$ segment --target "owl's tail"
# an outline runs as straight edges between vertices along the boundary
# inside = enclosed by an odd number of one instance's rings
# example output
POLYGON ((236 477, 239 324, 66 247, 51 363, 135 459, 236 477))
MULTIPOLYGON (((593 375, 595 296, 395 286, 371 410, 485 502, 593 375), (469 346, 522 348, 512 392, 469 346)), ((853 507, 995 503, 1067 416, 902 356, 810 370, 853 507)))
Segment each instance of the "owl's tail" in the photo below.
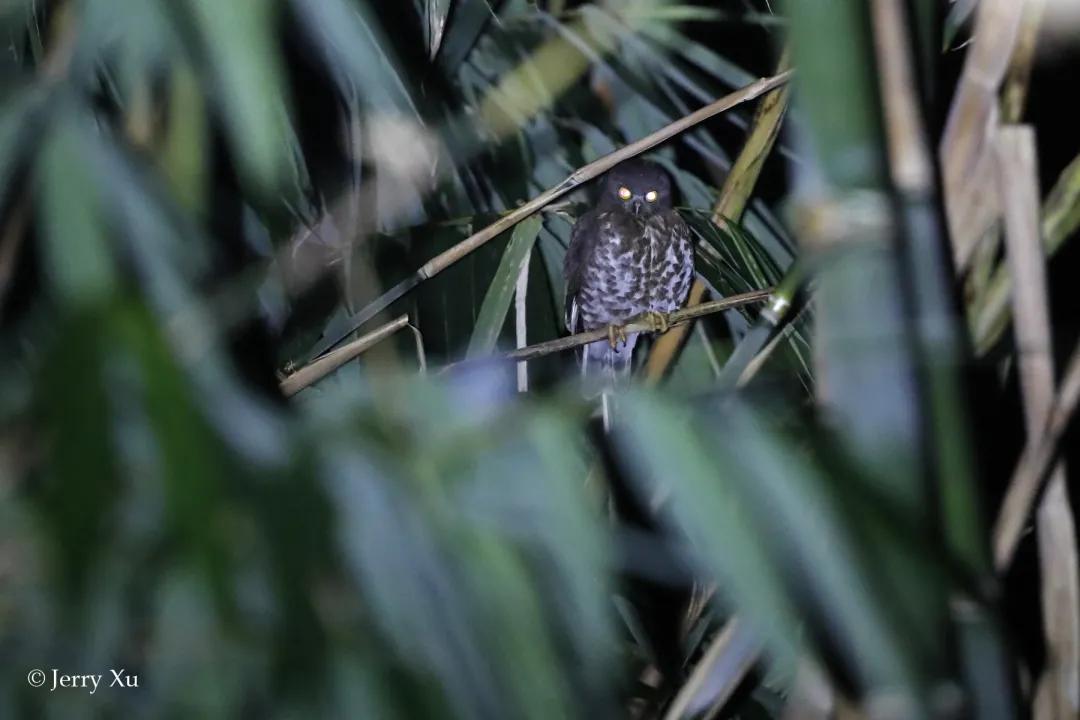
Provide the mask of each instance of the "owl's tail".
POLYGON ((595 342, 584 347, 579 358, 581 378, 586 397, 600 397, 605 432, 610 429, 611 415, 614 408, 614 395, 628 384, 632 368, 632 356, 637 335, 629 335, 624 343, 620 342, 614 349, 607 340, 595 342))
POLYGON ((633 350, 636 343, 636 334, 627 335, 626 342, 619 342, 615 348, 606 340, 598 341, 585 346, 579 356, 580 374, 588 396, 593 396, 605 391, 618 389, 625 385, 630 375, 633 350))

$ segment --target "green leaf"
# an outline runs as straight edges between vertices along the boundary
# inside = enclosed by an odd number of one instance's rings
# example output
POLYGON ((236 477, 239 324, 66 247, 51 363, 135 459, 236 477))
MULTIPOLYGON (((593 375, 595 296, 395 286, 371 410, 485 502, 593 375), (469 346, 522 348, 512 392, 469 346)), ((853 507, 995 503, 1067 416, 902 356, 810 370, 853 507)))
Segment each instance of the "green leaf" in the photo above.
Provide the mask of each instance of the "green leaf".
POLYGON ((277 4, 266 0, 221 3, 217 0, 186 0, 206 54, 204 68, 214 80, 216 100, 222 111, 234 157, 245 183, 257 192, 268 197, 273 193, 285 189, 287 180, 296 181, 299 170, 294 164, 298 155, 289 119, 286 88, 282 79, 281 54, 274 36, 277 20, 277 4))
POLYGON ((719 438, 704 439, 695 431, 692 417, 683 409, 652 395, 638 394, 621 398, 617 407, 615 434, 641 498, 668 498, 670 522, 689 540, 694 558, 746 614, 754 628, 779 656, 794 657, 798 621, 775 562, 768 552, 769 541, 765 529, 757 525, 743 487, 742 477, 735 467, 718 464, 705 452, 706 443, 716 442, 719 438))
POLYGON ((485 296, 467 352, 467 357, 475 357, 490 354, 494 347, 504 324, 517 279, 529 258, 541 226, 541 217, 537 213, 519 223, 514 229, 511 238, 485 296))
POLYGON ((293 7, 331 66, 332 71, 348 93, 359 92, 371 106, 385 112, 394 111, 420 117, 406 84, 397 69, 397 63, 391 52, 391 47, 365 4, 341 0, 293 0, 293 7))
POLYGON ((108 221, 101 204, 98 161, 88 149, 92 139, 72 106, 64 103, 58 111, 73 116, 57 125, 38 159, 37 173, 38 189, 41 194, 38 209, 43 228, 47 273, 54 290, 65 303, 76 306, 100 301, 114 290, 116 274, 108 230, 108 221))
POLYGON ((497 7, 501 4, 501 0, 471 0, 457 4, 454 15, 454 22, 445 36, 443 51, 440 58, 440 64, 448 70, 452 71, 462 64, 482 35, 487 23, 495 17, 497 7))
POLYGON ((117 472, 115 429, 111 421, 113 405, 106 370, 112 354, 106 331, 111 319, 103 304, 87 312, 74 311, 58 324, 55 342, 44 348, 43 361, 36 383, 36 415, 40 417, 43 438, 50 449, 45 459, 44 476, 32 497, 42 521, 44 538, 54 546, 53 559, 64 601, 78 602, 101 560, 103 546, 110 537, 114 508, 120 493, 117 472))
POLYGON ((206 203, 207 167, 209 144, 209 135, 204 100, 194 73, 188 64, 177 64, 173 67, 169 84, 170 102, 166 134, 158 153, 160 165, 177 202, 195 216, 202 217, 206 203))
POLYGON ((38 87, 32 86, 4 92, 0 100, 0 201, 6 200, 13 189, 10 184, 21 166, 33 152, 41 132, 43 123, 37 121, 47 105, 48 95, 38 87))

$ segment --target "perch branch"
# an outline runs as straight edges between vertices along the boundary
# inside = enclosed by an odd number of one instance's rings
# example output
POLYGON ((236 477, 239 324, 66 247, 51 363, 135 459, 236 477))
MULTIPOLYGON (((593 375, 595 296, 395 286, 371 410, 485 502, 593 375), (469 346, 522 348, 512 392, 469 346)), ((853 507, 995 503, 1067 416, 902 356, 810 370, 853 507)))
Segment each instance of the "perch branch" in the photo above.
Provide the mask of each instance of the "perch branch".
MULTIPOLYGON (((579 333, 525 347, 494 357, 500 359, 522 361, 536 358, 609 338, 609 327, 579 333)), ((772 292, 772 288, 749 292, 681 309, 666 315, 669 327, 679 325, 709 314, 767 300, 772 292)), ((644 315, 637 315, 618 328, 625 334, 656 331, 654 323, 647 320, 644 315)), ((460 362, 445 366, 445 370, 464 364, 460 362)))

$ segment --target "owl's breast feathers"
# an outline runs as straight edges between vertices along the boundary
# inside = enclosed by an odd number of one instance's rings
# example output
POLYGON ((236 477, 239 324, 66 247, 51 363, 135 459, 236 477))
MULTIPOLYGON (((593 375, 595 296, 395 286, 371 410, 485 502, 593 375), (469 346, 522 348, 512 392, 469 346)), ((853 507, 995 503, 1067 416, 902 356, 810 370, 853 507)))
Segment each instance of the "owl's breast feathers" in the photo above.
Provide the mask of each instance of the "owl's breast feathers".
POLYGON ((689 228, 675 210, 671 209, 644 216, 637 216, 621 210, 591 211, 582 216, 574 226, 564 266, 564 273, 567 282, 566 313, 567 328, 572 332, 593 329, 620 322, 646 311, 670 312, 680 307, 685 300, 693 277, 693 250, 689 228))

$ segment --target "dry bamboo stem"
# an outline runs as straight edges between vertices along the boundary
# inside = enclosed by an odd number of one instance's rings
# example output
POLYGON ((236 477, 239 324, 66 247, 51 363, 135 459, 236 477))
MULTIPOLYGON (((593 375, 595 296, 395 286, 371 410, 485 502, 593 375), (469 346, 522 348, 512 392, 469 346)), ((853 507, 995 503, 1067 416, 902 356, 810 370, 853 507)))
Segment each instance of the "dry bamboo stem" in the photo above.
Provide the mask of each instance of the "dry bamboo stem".
MULTIPOLYGON (((1000 129, 996 143, 997 167, 1005 225, 1007 260, 1014 280, 1013 315, 1027 436, 1037 441, 1048 420, 1054 397, 1054 373, 1049 309, 1047 304, 1045 262, 1039 235, 1039 195, 1034 132, 1028 126, 1013 126, 1000 129)), ((1064 465, 1059 462, 1052 470, 1046 491, 1038 506, 1036 525, 1041 573, 1044 636, 1048 651, 1047 663, 1036 692, 1034 716, 1040 720, 1053 720, 1076 717, 1080 712, 1080 594, 1074 523, 1066 490, 1064 465)))
POLYGON ((994 526, 993 539, 995 566, 1000 573, 1007 570, 1014 556, 1025 526, 1050 474, 1051 469, 1060 451, 1059 445, 1080 401, 1080 344, 1078 344, 1070 359, 1044 430, 1028 440, 1019 462, 1011 478, 1005 498, 994 526))
POLYGON ((290 375, 280 382, 279 386, 284 396, 289 397, 319 381, 343 365, 410 324, 407 315, 401 315, 394 320, 359 338, 311 362, 290 375))
POLYGON ((897 188, 905 193, 922 194, 931 192, 934 172, 929 156, 925 130, 918 111, 919 105, 903 5, 895 0, 874 0, 871 4, 876 52, 879 66, 890 173, 897 188))
POLYGON ((997 196, 992 187, 994 136, 1000 124, 999 89, 1003 81, 1019 35, 1024 3, 1016 0, 985 0, 979 4, 974 41, 966 56, 963 73, 954 96, 939 149, 945 206, 956 267, 960 272, 968 268, 978 244, 999 215, 997 196))
POLYGON ((1019 35, 1007 73, 1002 93, 1002 116, 1005 123, 1019 123, 1022 117, 1030 83, 1030 77, 1036 53, 1039 33, 1048 0, 1025 0, 1019 35))

